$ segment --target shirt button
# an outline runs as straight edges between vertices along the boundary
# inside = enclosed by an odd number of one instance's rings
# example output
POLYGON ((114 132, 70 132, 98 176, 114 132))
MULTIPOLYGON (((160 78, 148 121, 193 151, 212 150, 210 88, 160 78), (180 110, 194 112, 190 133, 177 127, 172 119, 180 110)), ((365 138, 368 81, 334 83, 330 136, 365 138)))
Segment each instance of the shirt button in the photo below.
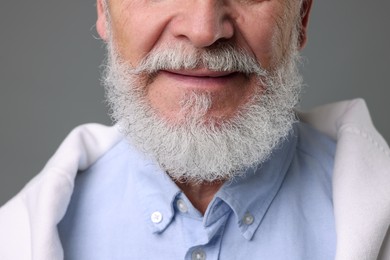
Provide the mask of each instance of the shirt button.
POLYGON ((151 221, 156 224, 160 223, 162 221, 163 217, 162 213, 158 211, 154 212, 151 215, 151 221))
POLYGON ((206 255, 204 251, 201 249, 197 249, 193 251, 192 256, 192 260, 204 260, 206 259, 206 255))
POLYGON ((247 225, 251 225, 254 221, 254 219, 253 215, 249 214, 251 213, 246 213, 243 218, 243 223, 247 225))
POLYGON ((178 199, 176 205, 177 203, 177 207, 180 212, 185 213, 188 211, 188 208, 185 202, 181 199, 178 199))

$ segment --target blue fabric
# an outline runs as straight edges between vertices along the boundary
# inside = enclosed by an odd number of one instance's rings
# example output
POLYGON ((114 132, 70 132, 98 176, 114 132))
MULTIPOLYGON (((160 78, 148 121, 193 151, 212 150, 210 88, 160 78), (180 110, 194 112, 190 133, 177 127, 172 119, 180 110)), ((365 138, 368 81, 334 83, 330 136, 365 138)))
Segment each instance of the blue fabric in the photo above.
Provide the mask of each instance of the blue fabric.
POLYGON ((314 259, 318 260, 335 259, 335 233, 332 200, 332 174, 335 142, 304 124, 300 123, 295 125, 291 135, 277 148, 266 162, 254 169, 249 169, 245 175, 223 185, 210 204, 204 216, 199 213, 175 184, 154 162, 135 150, 124 140, 119 143, 87 170, 78 174, 73 195, 66 215, 59 225, 59 233, 64 249, 66 260, 149 259, 238 259, 274 259, 293 260, 314 259))

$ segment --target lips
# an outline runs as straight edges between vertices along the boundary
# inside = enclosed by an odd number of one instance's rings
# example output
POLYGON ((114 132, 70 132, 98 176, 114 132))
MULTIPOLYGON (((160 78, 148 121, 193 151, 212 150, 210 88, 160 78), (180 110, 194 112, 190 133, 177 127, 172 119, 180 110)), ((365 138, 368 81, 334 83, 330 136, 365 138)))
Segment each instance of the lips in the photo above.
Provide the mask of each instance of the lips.
POLYGON ((242 86, 243 84, 247 83, 247 79, 244 74, 236 71, 214 71, 207 69, 201 68, 199 69, 193 69, 185 70, 187 69, 177 70, 161 70, 157 75, 157 80, 160 82, 161 86, 167 86, 171 87, 176 90, 185 91, 200 91, 215 92, 226 91, 229 89, 235 89, 242 86))
POLYGON ((231 76, 238 72, 230 71, 213 71, 206 69, 197 69, 195 70, 165 70, 165 72, 166 72, 182 76, 192 77, 203 78, 218 78, 231 76))

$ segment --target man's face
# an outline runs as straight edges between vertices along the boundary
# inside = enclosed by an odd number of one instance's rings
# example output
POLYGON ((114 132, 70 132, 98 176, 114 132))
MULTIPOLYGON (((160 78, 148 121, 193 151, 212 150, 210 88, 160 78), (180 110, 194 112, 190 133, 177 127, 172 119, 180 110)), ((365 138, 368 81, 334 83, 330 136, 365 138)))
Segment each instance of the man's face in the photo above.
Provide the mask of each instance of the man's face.
MULTIPOLYGON (((108 55, 104 80, 113 116, 134 146, 153 158, 175 180, 195 182, 206 182, 231 179, 245 170, 266 160, 280 140, 287 136, 295 119, 293 109, 297 102, 301 83, 301 78, 296 66, 299 46, 303 45, 305 37, 304 30, 307 17, 301 19, 299 4, 293 1, 275 0, 229 0, 225 1, 213 0, 154 1, 148 0, 113 0, 107 3, 99 0, 97 29, 101 37, 107 41, 108 55)), ((310 8, 302 8, 302 14, 310 8)))
MULTIPOLYGON (((211 48, 220 42, 228 42, 248 53, 265 69, 271 69, 278 65, 285 56, 291 41, 291 31, 297 24, 298 3, 285 0, 229 0, 225 1, 209 0, 186 0, 182 1, 166 0, 112 0, 107 2, 110 19, 110 36, 120 57, 133 66, 137 66, 141 60, 152 51, 156 49, 180 44, 190 49, 202 49, 211 48)), ((145 85, 147 98, 150 104, 159 115, 173 121, 180 120, 181 112, 180 100, 189 92, 209 92, 213 100, 213 105, 208 111, 208 115, 215 118, 228 118, 234 115, 243 104, 253 95, 255 88, 259 88, 255 77, 232 71, 213 71, 201 66, 195 69, 163 70, 158 71, 145 85)), ((98 29, 103 39, 108 38, 106 27, 98 23, 98 29)), ((103 21, 103 16, 98 18, 103 21)))

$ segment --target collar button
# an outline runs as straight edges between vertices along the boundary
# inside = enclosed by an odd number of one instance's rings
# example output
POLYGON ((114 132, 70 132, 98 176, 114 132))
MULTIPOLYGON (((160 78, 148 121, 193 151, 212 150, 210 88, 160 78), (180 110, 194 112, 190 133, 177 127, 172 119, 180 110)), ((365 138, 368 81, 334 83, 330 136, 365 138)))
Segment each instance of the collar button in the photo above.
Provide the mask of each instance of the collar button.
POLYGON ((205 260, 206 258, 206 253, 201 249, 197 249, 193 251, 192 254, 192 260, 205 260))
POLYGON ((242 220, 244 224, 249 225, 251 225, 254 221, 254 216, 252 214, 248 213, 246 213, 243 218, 242 220))
POLYGON ((182 199, 178 199, 176 203, 178 210, 183 213, 187 213, 188 212, 188 208, 186 204, 182 199))

